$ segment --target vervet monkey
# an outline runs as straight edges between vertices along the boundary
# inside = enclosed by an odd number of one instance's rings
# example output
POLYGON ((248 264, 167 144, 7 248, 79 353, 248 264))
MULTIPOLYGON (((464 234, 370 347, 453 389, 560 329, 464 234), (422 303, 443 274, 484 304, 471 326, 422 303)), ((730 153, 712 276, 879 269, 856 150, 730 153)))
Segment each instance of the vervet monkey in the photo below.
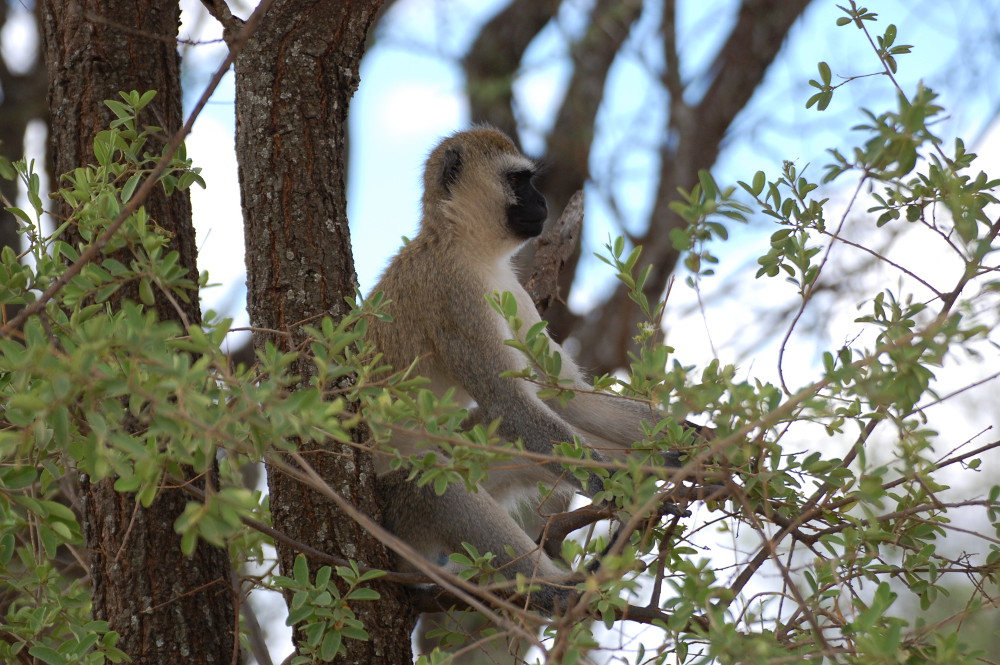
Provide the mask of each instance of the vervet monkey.
MULTIPOLYGON (((648 405, 608 395, 579 393, 564 406, 538 398, 536 384, 500 375, 526 367, 526 357, 503 342, 514 336, 506 320, 492 308, 485 297, 509 291, 516 300, 525 331, 540 320, 530 298, 519 282, 511 264, 512 255, 529 239, 540 234, 547 216, 546 200, 531 182, 538 168, 500 131, 482 126, 445 138, 433 151, 425 164, 421 222, 418 234, 394 256, 374 290, 384 292, 393 322, 372 321, 369 337, 393 369, 407 368, 417 358, 416 372, 430 379, 430 388, 439 396, 454 387, 457 401, 477 404, 476 421, 487 423, 500 419, 498 435, 508 441, 520 439, 528 451, 550 455, 555 443, 571 441, 575 433, 591 448, 593 460, 606 461, 605 450, 622 451, 643 437, 642 420, 657 420, 648 405)), ((462 541, 472 543, 480 553, 492 552, 510 578, 516 573, 551 581, 566 580, 568 575, 541 551, 510 514, 518 502, 537 495, 540 482, 570 495, 574 490, 592 496, 603 489, 601 478, 592 472, 584 484, 567 474, 560 464, 521 459, 492 470, 478 493, 453 483, 442 496, 407 479, 405 471, 390 472, 385 456, 376 456, 385 525, 432 561, 444 562, 449 554, 463 551, 462 541)), ((531 600, 548 609, 567 600, 565 587, 545 585, 531 600)), ((562 357, 561 377, 586 390, 592 390, 567 353, 551 342, 562 357)), ((414 442, 395 436, 392 442, 403 454, 415 453, 414 442)))

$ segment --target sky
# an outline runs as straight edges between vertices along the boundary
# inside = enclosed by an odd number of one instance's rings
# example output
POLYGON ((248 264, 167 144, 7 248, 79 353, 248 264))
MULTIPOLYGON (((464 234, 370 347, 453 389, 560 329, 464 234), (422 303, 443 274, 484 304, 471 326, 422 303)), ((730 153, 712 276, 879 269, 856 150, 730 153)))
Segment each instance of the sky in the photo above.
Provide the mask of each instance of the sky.
MULTIPOLYGON (((361 291, 367 294, 404 236, 413 236, 419 216, 419 184, 423 159, 440 138, 469 124, 457 60, 476 30, 503 2, 402 0, 394 6, 362 64, 360 87, 352 103, 348 211, 361 291)), ((776 175, 784 158, 819 175, 826 147, 850 145, 850 127, 861 119, 856 106, 892 101, 893 93, 882 76, 858 81, 840 90, 824 115, 803 108, 817 60, 827 60, 839 78, 874 71, 874 56, 859 30, 831 27, 839 13, 833 2, 819 2, 800 20, 757 97, 737 120, 728 145, 713 172, 720 184, 748 178, 759 168, 776 175)), ((205 293, 205 306, 234 315, 237 327, 248 324, 241 302, 245 299, 241 217, 233 149, 232 83, 228 79, 197 123, 187 145, 208 183, 208 190, 192 192, 202 266, 220 286, 205 293)), ((986 93, 970 95, 962 80, 985 67, 955 40, 963 25, 987 25, 998 4, 957 1, 950 4, 923 2, 878 2, 883 20, 901 24, 899 42, 917 44, 913 55, 900 58, 899 80, 907 87, 921 80, 942 85, 943 99, 950 109, 943 132, 979 136, 1000 97, 986 93)), ((629 229, 641 224, 651 205, 656 161, 653 151, 662 99, 645 78, 654 58, 639 38, 613 68, 592 163, 595 174, 614 166, 627 176, 617 178, 613 191, 624 210, 622 224, 629 229), (635 142, 636 126, 649 126, 648 141, 635 142)), ((531 130, 521 137, 528 152, 539 149, 539 136, 548 129, 567 80, 566 41, 578 32, 579 21, 573 11, 564 11, 527 52, 525 69, 531 73, 519 80, 515 92, 531 130)), ((617 230, 608 213, 605 191, 588 186, 584 259, 570 305, 580 311, 611 286, 612 271, 592 257, 617 230)), ((733 1, 681 2, 681 51, 687 56, 685 77, 699 73, 731 26, 733 1)), ((744 326, 717 325, 709 311, 708 320, 670 328, 670 342, 699 363, 713 355, 704 328, 712 327, 716 348, 734 362, 744 352, 733 338, 744 326)), ((723 282, 726 275, 741 271, 766 249, 767 225, 757 224, 748 228, 732 227, 732 241, 716 248, 727 270, 705 284, 708 290, 723 282)), ((185 48, 185 80, 190 104, 223 55, 221 44, 185 48)), ((670 296, 674 316, 689 316, 698 299, 688 288, 675 288, 670 296)), ((751 307, 725 302, 724 320, 752 323, 757 316, 751 307)), ((217 34, 211 21, 186 22, 181 32, 207 39, 217 34)), ((635 32, 649 36, 656 23, 656 15, 648 11, 635 32)), ((983 60, 997 55, 997 43, 984 41, 977 51, 983 60)), ((816 347, 803 349, 803 362, 794 366, 808 368, 817 360, 816 347)))
MULTIPOLYGON (((361 291, 367 294, 404 235, 413 235, 419 218, 420 174, 424 157, 441 137, 469 125, 457 61, 477 28, 505 3, 500 0, 400 0, 391 10, 375 44, 362 63, 360 87, 352 103, 348 211, 361 291)), ((823 115, 803 108, 817 59, 830 62, 836 77, 871 72, 873 56, 858 30, 830 27, 839 13, 833 1, 815 3, 795 27, 781 56, 745 113, 740 115, 713 173, 721 184, 748 178, 757 168, 775 174, 784 158, 803 166, 821 164, 825 147, 849 145, 849 128, 859 120, 857 104, 874 106, 892 96, 881 78, 857 81, 837 93, 833 106, 823 115)), ((905 88, 923 80, 938 89, 948 110, 943 135, 962 134, 988 156, 995 142, 989 121, 1000 106, 1000 88, 983 85, 1000 55, 1000 39, 996 39, 1000 1, 956 0, 949 2, 886 0, 872 3, 883 19, 901 25, 899 42, 916 43, 914 54, 901 58, 899 78, 905 88)), ((187 150, 209 184, 207 190, 192 190, 201 269, 209 271, 217 287, 204 292, 204 306, 236 317, 236 325, 246 325, 241 216, 233 141, 233 88, 230 74, 196 123, 187 150)), ((623 225, 628 229, 640 224, 649 208, 655 163, 648 144, 621 155, 622 141, 634 139, 634 124, 654 125, 662 98, 643 80, 652 58, 636 38, 632 56, 620 58, 613 68, 601 117, 604 131, 596 137, 592 169, 599 175, 616 154, 623 177, 616 178, 619 200, 625 202, 623 225)), ((579 12, 589 3, 579 0, 537 39, 526 56, 527 75, 520 78, 514 91, 531 130, 521 136, 527 151, 539 150, 542 133, 548 129, 568 76, 565 41, 579 32, 579 12)), ((686 57, 685 77, 697 74, 732 24, 734 1, 680 2, 681 51, 686 57)), ((615 232, 603 192, 587 188, 588 221, 585 230, 585 263, 571 305, 580 311, 610 284, 610 272, 590 257, 615 232)), ((225 53, 219 42, 182 46, 187 107, 192 104, 225 53)), ((2 40, 4 60, 16 73, 38 47, 16 2, 2 40)), ((183 0, 182 36, 205 42, 220 36, 215 22, 205 16, 197 0, 183 0)), ((769 231, 759 226, 731 229, 736 240, 718 251, 752 258, 769 231)), ((44 143, 43 129, 35 125, 28 134, 28 155, 41 155, 44 143)), ((647 11, 635 32, 648 36, 656 22, 655 13, 647 11)))
MULTIPOLYGON (((362 64, 360 87, 352 103, 349 210, 359 283, 366 294, 405 235, 413 235, 419 217, 420 179, 423 160, 439 138, 469 124, 462 90, 463 80, 455 62, 476 29, 501 3, 400 1, 362 64)), ((819 3, 795 26, 786 49, 753 103, 736 123, 728 146, 714 172, 720 184, 750 177, 757 168, 776 174, 784 158, 819 170, 825 147, 850 145, 850 127, 861 120, 856 107, 891 102, 894 94, 881 77, 858 81, 838 92, 830 109, 822 115, 804 108, 817 60, 829 61, 836 75, 845 77, 874 71, 872 52, 858 30, 831 27, 839 13, 833 2, 819 3)), ((995 151, 998 136, 987 127, 998 96, 969 87, 988 70, 981 60, 996 59, 997 41, 980 40, 975 55, 958 36, 973 25, 977 36, 989 35, 981 26, 996 25, 997 3, 877 2, 884 20, 901 24, 899 43, 916 43, 915 54, 900 59, 899 81, 909 90, 920 80, 942 87, 944 103, 950 108, 942 133, 979 137, 985 155, 995 151)), ((739 341, 758 325, 757 303, 771 299, 794 299, 794 289, 778 281, 753 283, 730 298, 725 296, 727 276, 744 274, 765 249, 771 228, 762 225, 733 231, 733 240, 715 250, 729 268, 705 286, 714 303, 699 314, 696 293, 679 283, 672 292, 667 314, 687 322, 671 326, 668 340, 685 363, 703 364, 717 354, 725 361, 738 363, 745 375, 775 381, 778 349, 774 341, 748 352, 739 341)), ((229 148, 219 147, 219 137, 229 137, 232 131, 231 86, 218 91, 219 105, 199 121, 189 142, 189 154, 204 168, 209 190, 193 193, 203 264, 223 286, 206 297, 228 311, 244 297, 242 260, 236 256, 241 226, 235 160, 229 148)), ((565 40, 579 24, 570 10, 533 45, 526 57, 527 74, 514 89, 532 131, 521 136, 526 151, 538 150, 566 84, 565 40)), ((622 59, 614 67, 602 116, 607 131, 596 139, 593 162, 595 173, 633 137, 635 122, 655 127, 663 100, 644 80, 650 57, 637 43, 635 57, 622 59)), ((732 1, 681 2, 681 51, 689 56, 687 76, 697 75, 732 24, 732 1)), ((625 226, 639 224, 649 208, 656 164, 649 150, 635 149, 621 163, 630 176, 619 179, 617 196, 627 202, 625 226)), ((587 202, 586 253, 598 250, 614 229, 601 193, 589 188, 587 202)), ((571 305, 581 311, 610 284, 611 271, 592 258, 584 262, 571 305)), ((792 386, 809 381, 818 361, 818 344, 807 343, 789 348, 783 365, 792 386)), ((857 334, 856 311, 848 308, 817 335, 826 347, 837 347, 857 334)), ((962 362, 939 372, 943 386, 964 386, 976 372, 995 371, 996 362, 982 366, 962 362)), ((941 260, 927 254, 926 238, 912 236, 896 250, 916 267, 941 260)), ((631 649, 641 629, 625 623, 604 640, 631 649)), ((992 423, 993 416, 969 406, 962 414, 970 432, 992 423)), ((222 57, 205 47, 197 56, 207 64, 222 57)), ((847 194, 835 188, 829 194, 842 210, 847 194)), ((656 17, 646 16, 636 31, 650 31, 656 17)), ((962 406, 948 406, 940 415, 950 420, 962 406)), ((951 266, 939 265, 942 280, 950 279, 951 266)), ((725 546, 735 553, 735 540, 725 546)))
MULTIPOLYGON (((504 2, 463 0, 399 0, 362 64, 360 87, 352 103, 348 208, 360 287, 367 294, 404 235, 413 235, 419 216, 419 181, 423 161, 438 139, 469 124, 461 74, 455 63, 476 31, 504 2)), ((776 175, 783 159, 820 168, 825 147, 850 145, 850 128, 860 120, 857 105, 876 107, 893 97, 881 76, 856 82, 839 92, 824 115, 803 108, 818 59, 828 61, 838 77, 873 72, 873 54, 858 30, 831 27, 839 13, 834 2, 821 1, 811 8, 793 30, 786 48, 750 107, 738 120, 714 173, 720 184, 750 177, 757 168, 776 175)), ((989 121, 1000 104, 991 75, 999 56, 1000 1, 873 0, 870 4, 888 22, 900 24, 900 42, 917 45, 914 54, 900 59, 900 80, 907 90, 921 80, 940 89, 949 112, 940 131, 972 137, 983 155, 998 154, 1000 137, 989 121)), ((768 226, 733 229, 732 241, 715 249, 728 268, 704 285, 711 305, 699 313, 696 293, 677 282, 667 309, 671 326, 668 340, 685 363, 703 364, 715 355, 740 365, 745 375, 774 379, 777 349, 774 342, 748 351, 739 342, 758 322, 756 302, 794 297, 788 285, 740 277, 767 246, 768 226), (727 279, 740 279, 751 284, 727 298, 727 279)), ((205 292, 203 306, 234 317, 236 326, 246 326, 242 225, 233 138, 232 80, 228 76, 188 138, 188 153, 201 168, 209 188, 192 190, 201 269, 208 269, 217 286, 205 292)), ((625 146, 639 123, 655 128, 664 99, 645 80, 654 57, 637 38, 629 56, 616 63, 608 87, 608 102, 601 112, 604 132, 597 137, 592 164, 596 174, 613 162, 627 174, 615 184, 615 195, 626 203, 622 223, 627 227, 639 224, 650 207, 655 159, 651 158, 652 133, 648 145, 625 146)), ((538 151, 567 81, 565 44, 579 30, 578 12, 588 4, 582 1, 571 5, 531 48, 526 58, 528 74, 518 81, 516 95, 532 130, 520 137, 527 151, 538 151)), ((732 23, 732 0, 681 0, 681 52, 687 55, 685 77, 697 76, 732 23)), ((221 44, 182 45, 187 106, 195 100, 225 53, 221 44)), ((615 229, 602 192, 587 189, 586 251, 597 251, 615 229)), ((588 257, 570 305, 581 311, 609 286, 612 271, 588 257)), ((197 0, 182 0, 186 12, 181 35, 205 41, 220 36, 214 22, 204 17, 197 0)), ((818 358, 816 343, 793 347, 785 364, 793 383, 809 380, 818 358)), ((28 30, 12 19, 3 37, 3 57, 15 68, 20 57, 33 50, 28 30)), ((959 361, 940 373, 944 384, 964 385, 979 372, 996 371, 996 349, 987 365, 959 361)), ((938 263, 924 238, 912 235, 894 251, 917 267, 938 263)), ((856 311, 846 311, 817 336, 837 347, 854 334, 856 311)), ((955 406, 971 431, 991 423, 994 416, 974 407, 955 406)), ((29 153, 40 155, 44 138, 37 126, 30 133, 29 153)), ((656 20, 650 13, 640 23, 636 33, 650 35, 656 20)), ((835 188, 829 192, 835 206, 844 206, 847 194, 835 188)), ((997 173, 999 164, 992 156, 981 168, 997 173)), ((943 284, 954 267, 939 265, 943 284)), ((261 606, 262 613, 278 617, 281 611, 261 606)))

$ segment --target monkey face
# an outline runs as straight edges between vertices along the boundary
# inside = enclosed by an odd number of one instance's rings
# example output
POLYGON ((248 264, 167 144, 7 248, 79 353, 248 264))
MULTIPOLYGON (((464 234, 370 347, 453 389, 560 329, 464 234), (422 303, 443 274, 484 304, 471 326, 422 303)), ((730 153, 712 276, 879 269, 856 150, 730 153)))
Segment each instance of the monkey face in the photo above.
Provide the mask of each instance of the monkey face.
POLYGON ((547 218, 547 205, 544 197, 535 187, 532 181, 535 172, 529 170, 520 170, 511 172, 506 175, 506 180, 513 193, 516 202, 507 206, 507 224, 510 231, 517 237, 521 239, 527 239, 539 235, 547 218))
POLYGON ((547 215, 546 200, 531 181, 537 173, 536 164, 519 152, 511 140, 499 131, 488 127, 477 127, 446 138, 430 155, 425 166, 423 206, 425 213, 420 225, 462 238, 463 248, 479 256, 485 253, 507 256, 525 241, 541 234, 547 215))

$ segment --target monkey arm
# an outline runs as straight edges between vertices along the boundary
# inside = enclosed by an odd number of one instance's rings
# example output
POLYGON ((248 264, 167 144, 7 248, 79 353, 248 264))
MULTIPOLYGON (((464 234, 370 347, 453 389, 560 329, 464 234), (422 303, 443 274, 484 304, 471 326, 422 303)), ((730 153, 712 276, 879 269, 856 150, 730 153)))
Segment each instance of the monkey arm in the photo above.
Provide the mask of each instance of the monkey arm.
MULTIPOLYGON (((543 330, 550 353, 558 354, 562 360, 559 375, 561 381, 572 385, 576 391, 574 397, 564 404, 557 399, 545 400, 544 405, 555 413, 562 422, 571 426, 574 432, 581 436, 591 448, 605 453, 612 458, 621 458, 632 448, 632 444, 645 438, 644 423, 655 424, 663 417, 654 406, 646 402, 627 399, 617 395, 605 393, 595 393, 586 376, 576 365, 570 355, 543 330)), ((541 321, 525 290, 515 283, 508 287, 518 306, 518 314, 522 322, 518 337, 522 343, 529 344, 534 343, 524 338, 524 332, 532 328, 541 321)), ((530 357, 515 353, 515 358, 510 362, 514 369, 522 369, 527 362, 532 362, 530 357)), ((679 466, 677 456, 669 454, 661 461, 664 466, 679 466)), ((529 391, 532 396, 537 395, 533 386, 529 391)))
MULTIPOLYGON (((486 491, 469 492, 462 484, 452 484, 439 496, 431 486, 421 486, 407 479, 405 470, 398 470, 379 476, 378 495, 384 526, 415 548, 427 559, 439 565, 455 566, 446 559, 450 554, 464 552, 463 543, 470 543, 482 554, 492 552, 494 567, 511 579, 519 574, 542 584, 538 590, 531 593, 531 603, 548 612, 565 605, 571 593, 572 574, 558 567, 522 529, 496 500, 486 491)), ((411 567, 404 561, 400 561, 400 567, 407 570, 411 567)))
MULTIPOLYGON (((491 310, 483 297, 473 295, 480 289, 452 283, 447 289, 452 292, 440 301, 444 304, 444 320, 457 322, 442 327, 433 339, 434 351, 433 362, 477 402, 477 421, 488 422, 500 419, 498 434, 506 440, 520 439, 527 450, 538 454, 551 455, 555 444, 573 441, 574 429, 536 395, 534 387, 520 379, 502 376, 505 372, 521 370, 524 365, 523 355, 503 343, 509 333, 502 330, 502 320, 491 310), (492 327, 484 326, 477 329, 457 323, 470 319, 496 323, 492 327)), ((532 487, 539 481, 549 484, 567 474, 559 462, 551 462, 537 467, 539 474, 527 472, 523 469, 503 481, 518 483, 522 487, 532 487)), ((600 477, 592 472, 585 486, 572 478, 575 485, 590 496, 604 489, 600 477)), ((593 458, 602 462, 606 459, 599 451, 592 450, 593 458)))
MULTIPOLYGON (((590 433, 617 450, 627 450, 631 444, 644 438, 643 422, 656 423, 660 418, 651 405, 615 396, 580 391, 563 406, 553 399, 552 408, 573 426, 590 433)), ((587 387, 583 390, 593 391, 587 387)))

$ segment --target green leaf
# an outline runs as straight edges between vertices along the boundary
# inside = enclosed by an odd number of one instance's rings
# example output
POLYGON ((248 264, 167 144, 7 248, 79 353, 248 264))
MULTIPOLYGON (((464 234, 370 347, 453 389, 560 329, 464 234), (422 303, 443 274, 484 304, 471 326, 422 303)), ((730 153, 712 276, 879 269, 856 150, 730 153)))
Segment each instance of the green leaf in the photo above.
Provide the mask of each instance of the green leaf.
POLYGON ((357 580, 358 583, 362 583, 376 579, 385 576, 388 572, 381 570, 374 569, 376 570, 370 570, 362 574, 357 580))
POLYGON ((707 200, 715 200, 718 196, 718 189, 716 184, 709 171, 702 169, 698 171, 699 182, 707 200))
POLYGON ((885 32, 883 40, 885 47, 891 46, 894 42, 897 34, 897 29, 894 24, 890 24, 887 28, 885 32))
POLYGON ((131 198, 137 186, 142 178, 142 173, 135 173, 128 179, 122 189, 121 199, 123 203, 128 202, 131 198))
POLYGON ((48 646, 41 645, 37 645, 28 649, 28 653, 32 656, 41 660, 50 665, 64 665, 69 662, 63 655, 48 646))
POLYGON ((146 277, 144 277, 139 280, 138 291, 139 298, 142 303, 148 306, 152 306, 155 305, 155 298, 150 279, 146 277))
POLYGON ((20 208, 11 206, 4 209, 6 210, 28 224, 33 226, 33 220, 22 210, 20 208))
POLYGON ((296 556, 293 566, 293 574, 295 582, 304 586, 309 585, 309 578, 308 563, 304 555, 301 554, 296 556))
POLYGON ((180 546, 182 553, 188 556, 192 555, 197 545, 197 534, 196 529, 190 529, 182 534, 180 546))
POLYGON ((131 119, 133 112, 129 105, 115 100, 105 100, 104 103, 120 119, 131 119))
POLYGON ((306 604, 297 608, 290 609, 286 621, 286 625, 293 626, 298 624, 314 615, 314 608, 310 605, 306 604))
POLYGON ((37 412, 44 411, 49 404, 40 397, 34 394, 28 393, 14 394, 8 398, 7 407, 13 410, 19 410, 27 412, 37 412))
POLYGON ((317 572, 315 582, 315 586, 318 588, 324 588, 329 584, 332 573, 332 568, 329 566, 322 566, 317 572))
POLYGON ((346 597, 346 600, 352 600, 375 601, 380 599, 380 594, 373 589, 367 588, 356 588, 349 593, 346 597))
POLYGON ((97 134, 93 141, 93 148, 95 156, 99 164, 105 167, 110 163, 111 155, 113 151, 111 139, 108 130, 97 134))
POLYGON ((150 90, 143 93, 142 94, 139 99, 135 106, 137 110, 140 110, 147 106, 158 93, 154 90, 150 90))
POLYGON ((27 487, 34 483, 38 477, 38 471, 32 466, 16 467, 4 468, 0 474, 0 488, 7 490, 19 490, 27 487))
POLYGON ((681 252, 690 250, 691 246, 691 238, 686 229, 674 228, 670 230, 669 235, 673 248, 681 252))
POLYGON ((818 62, 818 67, 821 79, 825 85, 829 86, 832 79, 832 75, 831 70, 829 66, 826 62, 818 62))
POLYGON ((341 632, 336 630, 328 630, 323 640, 320 650, 320 658, 325 661, 332 660, 339 652, 341 648, 343 638, 341 632))
POLYGON ((10 160, 0 155, 0 178, 12 181, 17 178, 17 173, 10 160))

